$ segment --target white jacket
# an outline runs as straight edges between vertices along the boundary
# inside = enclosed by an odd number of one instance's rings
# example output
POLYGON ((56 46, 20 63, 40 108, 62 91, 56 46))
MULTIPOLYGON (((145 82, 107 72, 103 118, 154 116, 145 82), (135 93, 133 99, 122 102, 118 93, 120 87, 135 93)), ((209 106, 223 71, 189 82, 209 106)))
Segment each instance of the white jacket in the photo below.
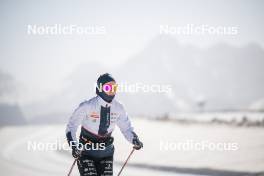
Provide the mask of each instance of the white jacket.
POLYGON ((101 137, 103 137, 99 135, 100 118, 101 106, 106 107, 110 107, 110 123, 108 128, 107 129, 107 134, 111 134, 115 128, 116 124, 119 127, 122 133, 129 142, 132 143, 133 137, 133 128, 126 112, 124 109, 123 105, 116 100, 115 99, 110 103, 105 102, 101 97, 97 96, 96 96, 87 101, 85 101, 79 105, 79 106, 73 113, 69 120, 68 125, 67 123, 66 134, 71 131, 72 139, 77 142, 76 134, 77 130, 80 125, 85 129, 96 136, 101 137))

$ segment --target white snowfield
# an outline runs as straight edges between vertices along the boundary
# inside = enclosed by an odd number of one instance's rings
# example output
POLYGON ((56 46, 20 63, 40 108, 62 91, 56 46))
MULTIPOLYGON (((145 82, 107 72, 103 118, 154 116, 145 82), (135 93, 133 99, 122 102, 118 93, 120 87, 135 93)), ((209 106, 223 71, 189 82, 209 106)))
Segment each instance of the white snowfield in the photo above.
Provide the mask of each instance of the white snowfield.
MULTIPOLYGON (((128 167, 125 168, 122 175, 127 176, 149 176, 198 175, 255 175, 259 172, 264 172, 264 128, 249 127, 235 127, 220 125, 205 125, 199 124, 185 125, 168 122, 154 121, 139 119, 132 119, 132 122, 139 136, 144 143, 144 149, 139 151, 135 151, 130 160, 128 167), (199 144, 208 142, 212 144, 221 144, 225 143, 235 145, 231 150, 224 151, 222 150, 194 148, 181 148, 180 144, 190 143, 190 141, 199 144)), ((56 143, 58 140, 61 147, 63 143, 67 146, 64 133, 65 129, 65 125, 42 125, 38 126, 6 127, 0 129, 0 170, 1 176, 16 176, 20 175, 33 176, 66 176, 73 161, 70 151, 54 150, 45 151, 44 145, 56 143), (37 144, 40 148, 34 151, 33 144, 37 144)), ((113 135, 115 138, 115 154, 114 175, 116 175, 132 148, 132 147, 124 138, 117 127, 113 135)), ((75 176, 79 175, 76 167, 71 175, 75 176)))

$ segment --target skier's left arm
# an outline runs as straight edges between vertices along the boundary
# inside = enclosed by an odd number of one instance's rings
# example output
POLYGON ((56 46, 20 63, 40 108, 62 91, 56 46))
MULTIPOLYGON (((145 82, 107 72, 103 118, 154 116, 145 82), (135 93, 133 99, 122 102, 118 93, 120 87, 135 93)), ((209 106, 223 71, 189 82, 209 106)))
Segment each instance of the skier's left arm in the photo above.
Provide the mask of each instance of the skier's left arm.
POLYGON ((78 145, 77 136, 76 138, 76 133, 78 128, 81 123, 81 122, 86 115, 85 110, 86 106, 81 103, 78 108, 74 111, 70 118, 66 128, 66 136, 69 144, 72 149, 76 149, 76 146, 78 145))
POLYGON ((131 122, 126 111, 125 111, 123 107, 122 107, 120 111, 120 115, 117 121, 117 125, 120 129, 120 130, 124 136, 128 141, 134 145, 134 148, 138 150, 142 148, 143 147, 143 143, 140 141, 131 124, 131 122))

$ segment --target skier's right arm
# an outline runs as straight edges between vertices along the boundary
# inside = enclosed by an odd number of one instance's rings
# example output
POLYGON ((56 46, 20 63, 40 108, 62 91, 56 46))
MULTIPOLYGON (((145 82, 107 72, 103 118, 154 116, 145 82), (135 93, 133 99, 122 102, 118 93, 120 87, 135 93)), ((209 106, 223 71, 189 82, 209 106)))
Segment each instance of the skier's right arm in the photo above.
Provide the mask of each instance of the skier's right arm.
POLYGON ((66 128, 66 134, 67 140, 69 144, 72 149, 76 149, 76 147, 78 144, 77 137, 76 139, 76 134, 77 130, 81 123, 83 119, 86 115, 85 106, 86 105, 80 104, 78 108, 74 111, 70 118, 66 128))

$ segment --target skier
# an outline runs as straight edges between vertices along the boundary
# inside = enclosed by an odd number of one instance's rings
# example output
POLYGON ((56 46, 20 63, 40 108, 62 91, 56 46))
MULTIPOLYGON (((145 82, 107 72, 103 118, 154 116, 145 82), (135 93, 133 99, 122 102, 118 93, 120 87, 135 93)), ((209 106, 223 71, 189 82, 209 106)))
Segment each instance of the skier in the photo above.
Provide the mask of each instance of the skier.
POLYGON ((117 125, 126 139, 133 144, 135 149, 138 150, 143 147, 143 143, 139 139, 135 132, 134 132, 127 114, 122 104, 115 99, 116 89, 117 87, 115 79, 110 74, 106 73, 98 77, 96 91, 97 96, 94 97, 87 101, 82 102, 76 110, 75 110, 70 118, 66 128, 66 135, 68 142, 72 149, 72 156, 77 159, 78 168, 81 176, 87 175, 104 176, 113 176, 113 162, 114 148, 113 143, 114 139, 111 134, 117 125), (81 131, 78 143, 76 136, 76 131, 80 124, 81 126, 81 131))

